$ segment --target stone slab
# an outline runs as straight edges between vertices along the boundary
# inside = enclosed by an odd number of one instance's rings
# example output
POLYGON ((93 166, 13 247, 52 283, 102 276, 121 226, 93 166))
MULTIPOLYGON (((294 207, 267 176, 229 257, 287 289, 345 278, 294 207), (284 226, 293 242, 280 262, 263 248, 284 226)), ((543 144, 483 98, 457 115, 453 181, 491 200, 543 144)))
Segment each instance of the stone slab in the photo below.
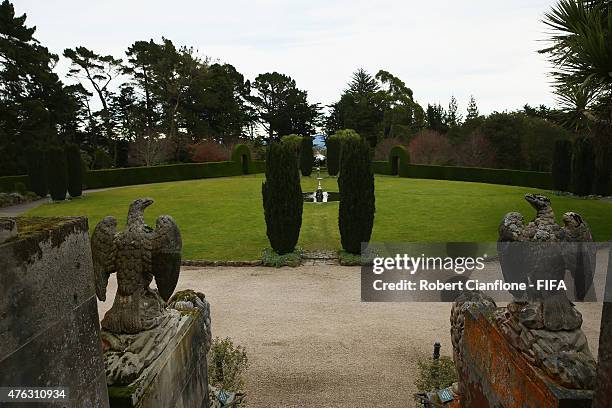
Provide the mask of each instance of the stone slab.
POLYGON ((208 386, 206 352, 205 347, 206 333, 203 329, 202 314, 197 310, 192 310, 188 312, 180 312, 183 314, 177 334, 169 341, 168 345, 154 363, 145 370, 138 379, 128 386, 119 387, 115 386, 109 387, 110 404, 111 408, 127 407, 150 408, 164 407, 187 408, 208 408, 208 386))
POLYGON ((93 284, 93 270, 88 232, 87 218, 54 218, 17 219, 18 233, 16 238, 0 245, 0 386, 43 387, 69 387, 70 399, 63 407, 108 407, 108 401, 99 335, 99 320, 93 284))

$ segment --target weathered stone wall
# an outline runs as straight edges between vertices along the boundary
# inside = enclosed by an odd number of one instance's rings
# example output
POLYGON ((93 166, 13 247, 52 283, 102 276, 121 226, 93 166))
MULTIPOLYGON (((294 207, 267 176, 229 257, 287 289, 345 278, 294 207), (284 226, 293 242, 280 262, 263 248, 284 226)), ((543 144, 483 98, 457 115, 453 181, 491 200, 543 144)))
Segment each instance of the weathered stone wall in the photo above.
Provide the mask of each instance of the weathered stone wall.
POLYGON ((31 219, 18 219, 18 236, 0 245, 0 386, 69 387, 70 401, 62 406, 79 407, 108 407, 108 398, 99 335, 99 321, 93 282, 93 268, 86 218, 35 218, 31 219))
POLYGON ((591 406, 593 392, 584 390, 570 390, 559 385, 544 376, 542 372, 530 365, 524 357, 506 341, 499 329, 492 323, 492 318, 477 310, 468 310, 465 316, 465 328, 462 343, 462 357, 463 361, 459 375, 463 384, 462 407, 547 408, 559 407, 586 408, 591 406))
MULTIPOLYGON (((207 334, 202 321, 204 317, 200 311, 196 309, 180 312, 180 323, 176 332, 168 341, 167 346, 152 365, 146 368, 137 380, 126 386, 109 386, 110 407, 127 407, 150 408, 166 407, 183 408, 208 408, 208 383, 206 353, 206 341, 207 334)), ((174 314, 179 314, 175 309, 174 314)))

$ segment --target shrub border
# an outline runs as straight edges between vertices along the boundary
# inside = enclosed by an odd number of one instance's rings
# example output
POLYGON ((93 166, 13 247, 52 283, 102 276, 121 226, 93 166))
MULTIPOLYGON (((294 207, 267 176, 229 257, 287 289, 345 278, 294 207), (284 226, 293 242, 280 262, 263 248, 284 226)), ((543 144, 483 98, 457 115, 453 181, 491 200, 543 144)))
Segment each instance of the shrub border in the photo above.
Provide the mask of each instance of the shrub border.
MULTIPOLYGON (((238 144, 233 149, 230 161, 219 162, 189 163, 144 167, 136 167, 98 170, 90 170, 85 173, 83 181, 85 187, 89 189, 98 188, 127 186, 131 185, 208 178, 238 176, 244 174, 265 173, 265 161, 257 161, 251 160, 251 153, 249 147, 243 144, 238 144), (247 156, 247 173, 242 166, 242 155, 247 156)), ((26 174, 25 175, 11 176, 0 177, 0 191, 13 191, 16 183, 22 183, 30 188, 29 178, 26 174)))

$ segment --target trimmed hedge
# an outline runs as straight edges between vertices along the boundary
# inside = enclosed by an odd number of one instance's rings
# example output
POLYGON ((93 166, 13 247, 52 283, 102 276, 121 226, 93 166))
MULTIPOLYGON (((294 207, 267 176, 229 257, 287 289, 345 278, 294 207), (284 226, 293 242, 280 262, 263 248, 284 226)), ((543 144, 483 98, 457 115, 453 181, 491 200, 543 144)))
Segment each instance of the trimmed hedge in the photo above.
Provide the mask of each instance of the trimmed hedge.
POLYGON ((591 139, 582 137, 578 139, 574 142, 573 149, 571 192, 580 196, 586 196, 592 193, 593 189, 594 176, 596 171, 595 166, 595 151, 591 139))
POLYGON ((403 146, 394 146, 390 151, 388 160, 390 164, 390 173, 393 175, 398 175, 406 177, 408 176, 408 166, 410 163, 410 156, 408 150, 403 146))
POLYGON ((242 174, 247 174, 251 173, 250 169, 251 157, 250 149, 246 145, 242 144, 237 144, 232 151, 231 157, 231 161, 235 162, 240 163, 241 166, 242 174), (243 161, 243 157, 246 159, 243 161))
MULTIPOLYGON (((232 152, 232 161, 199 163, 180 164, 146 167, 140 167, 94 170, 87 171, 84 175, 84 184, 88 189, 96 188, 115 187, 139 184, 145 184, 174 181, 217 177, 238 176, 244 174, 264 173, 266 169, 266 161, 253 161, 248 146, 240 144, 235 146, 232 152), (242 159, 243 155, 247 157, 245 169, 242 159)), ((22 183, 29 187, 29 176, 12 176, 0 177, 0 191, 14 191, 15 183, 22 183)))
POLYGON ((557 140, 555 144, 552 167, 553 188, 558 191, 568 191, 570 185, 571 179, 572 153, 572 142, 569 140, 557 140))
POLYGON ((46 154, 42 149, 34 148, 28 152, 27 156, 28 178, 30 189, 40 197, 46 197, 49 192, 46 161, 46 154))
POLYGON ((370 240, 373 226, 375 209, 374 174, 372 170, 369 143, 357 135, 345 138, 342 142, 340 172, 338 180, 340 199, 338 221, 342 247, 346 251, 353 254, 361 254, 361 244, 370 240))
POLYGON ((497 169, 470 167, 448 166, 424 165, 414 165, 412 164, 408 166, 408 176, 412 178, 433 179, 500 184, 548 189, 552 188, 552 178, 551 173, 502 169, 497 169))
POLYGON ((185 164, 181 164, 158 166, 99 170, 89 171, 86 175, 85 180, 85 184, 89 189, 155 183, 184 180, 242 175, 242 167, 239 162, 229 161, 223 162, 216 162, 185 164))
POLYGON ((8 176, 0 177, 0 192, 12 192, 16 191, 15 185, 19 183, 24 184, 29 190, 29 177, 26 175, 20 175, 16 176, 8 176))
POLYGON ((61 147, 50 147, 47 151, 46 155, 47 181, 51 198, 55 201, 62 201, 66 199, 66 197, 68 186, 68 175, 65 150, 61 147))
POLYGON ((372 168, 375 174, 392 175, 390 163, 387 161, 373 161, 372 164, 372 168))
POLYGON ((308 136, 304 136, 301 141, 301 145, 299 161, 300 169, 303 176, 310 176, 312 172, 313 168, 314 160, 313 143, 313 139, 308 136))
POLYGON ((335 176, 338 174, 340 165, 340 156, 341 142, 339 137, 335 135, 329 136, 326 141, 327 157, 326 156, 327 164, 327 171, 330 176, 335 176))
POLYGON ((268 147, 267 158, 266 178, 262 185, 262 195, 265 221, 266 225, 266 233, 272 248, 278 255, 282 255, 293 252, 298 241, 302 223, 303 201, 297 155, 292 145, 287 143, 273 143, 268 147))
POLYGON ((250 168, 249 174, 265 173, 266 169, 266 162, 262 160, 258 161, 254 160, 250 162, 250 168))
POLYGON ((82 195, 83 178, 83 165, 79 146, 75 144, 68 144, 65 149, 66 153, 68 182, 68 192, 72 198, 79 197, 82 195))

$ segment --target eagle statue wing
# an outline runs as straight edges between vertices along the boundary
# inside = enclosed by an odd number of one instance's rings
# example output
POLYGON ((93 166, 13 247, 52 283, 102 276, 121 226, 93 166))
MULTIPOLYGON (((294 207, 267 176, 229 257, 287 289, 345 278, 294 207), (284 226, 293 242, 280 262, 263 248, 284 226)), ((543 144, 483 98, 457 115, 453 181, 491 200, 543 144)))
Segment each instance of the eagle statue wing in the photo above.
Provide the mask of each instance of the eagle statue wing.
MULTIPOLYGON (((499 236, 497 246, 498 255, 503 277, 506 283, 518 283, 527 281, 526 271, 525 244, 521 244, 524 227, 524 218, 519 212, 511 212, 505 215, 499 227, 499 236)), ((525 296, 524 291, 514 290, 509 291, 515 298, 520 299, 525 296)))
POLYGON ((582 301, 596 301, 595 296, 593 282, 596 266, 596 247, 593 241, 591 230, 588 224, 579 214, 572 212, 568 212, 563 215, 564 226, 563 229, 563 237, 566 242, 564 253, 566 269, 570 272, 574 281, 574 286, 576 299, 582 301))
POLYGON ((116 247, 114 242, 116 233, 116 220, 113 216, 108 216, 98 223, 94 230, 91 240, 91 244, 94 272, 96 293, 99 300, 106 301, 106 292, 109 276, 115 272, 115 261, 116 247))
POLYGON ((166 301, 171 297, 176 287, 180 271, 181 260, 182 242, 179 229, 174 219, 168 215, 163 215, 157 218, 155 231, 153 231, 151 264, 152 262, 152 270, 160 296, 166 301))

